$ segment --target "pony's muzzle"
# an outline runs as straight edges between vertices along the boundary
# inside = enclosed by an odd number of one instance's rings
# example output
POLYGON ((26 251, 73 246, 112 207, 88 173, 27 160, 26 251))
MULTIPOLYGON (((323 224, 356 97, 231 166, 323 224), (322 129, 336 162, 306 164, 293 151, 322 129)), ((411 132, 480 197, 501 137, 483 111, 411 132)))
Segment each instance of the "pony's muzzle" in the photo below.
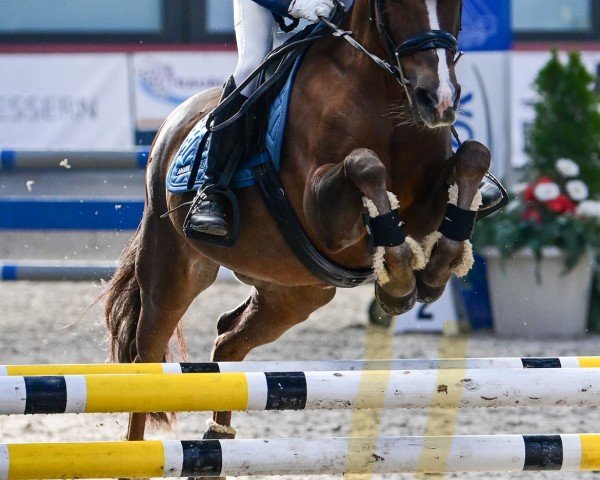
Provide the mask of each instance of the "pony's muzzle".
POLYGON ((415 102, 419 113, 426 126, 433 127, 445 126, 453 124, 456 118, 456 111, 459 105, 461 92, 460 86, 457 86, 446 83, 434 89, 433 88, 417 87, 414 92, 415 102))

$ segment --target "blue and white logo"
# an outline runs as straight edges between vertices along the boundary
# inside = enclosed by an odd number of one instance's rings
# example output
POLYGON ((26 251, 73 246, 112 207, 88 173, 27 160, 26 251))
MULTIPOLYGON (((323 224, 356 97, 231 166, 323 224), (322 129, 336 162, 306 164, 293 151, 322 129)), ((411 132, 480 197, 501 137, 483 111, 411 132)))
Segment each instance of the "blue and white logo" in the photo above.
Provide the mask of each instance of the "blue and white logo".
POLYGON ((461 50, 469 51, 494 51, 510 49, 512 41, 510 0, 465 0, 463 8, 462 31, 459 38, 461 50))
POLYGON ((223 80, 221 75, 216 74, 213 76, 201 75, 185 75, 177 71, 175 67, 167 63, 155 61, 139 68, 137 77, 140 89, 147 95, 156 100, 168 103, 174 106, 178 105, 186 100, 193 95, 199 92, 222 84, 223 80))

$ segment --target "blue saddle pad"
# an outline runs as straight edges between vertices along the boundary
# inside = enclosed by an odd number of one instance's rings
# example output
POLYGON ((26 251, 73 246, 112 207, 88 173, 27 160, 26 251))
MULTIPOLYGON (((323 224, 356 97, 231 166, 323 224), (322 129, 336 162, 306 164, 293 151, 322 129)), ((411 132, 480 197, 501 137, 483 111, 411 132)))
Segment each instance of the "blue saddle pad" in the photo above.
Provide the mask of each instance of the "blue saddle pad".
MULTIPOLYGON (((231 188, 240 188, 254 185, 255 182, 250 168, 271 161, 277 171, 279 171, 281 158, 281 151, 289 106, 294 80, 302 60, 302 55, 296 62, 286 82, 279 93, 270 106, 267 132, 265 142, 268 152, 242 160, 232 180, 231 188)), ((208 134, 206 126, 207 117, 203 118, 191 131, 182 144, 169 171, 167 179, 167 190, 173 193, 184 193, 189 191, 187 187, 188 180, 196 154, 204 136, 208 134)), ((210 142, 210 137, 206 143, 206 147, 202 153, 200 166, 192 191, 198 190, 203 184, 206 167, 207 153, 210 142)))

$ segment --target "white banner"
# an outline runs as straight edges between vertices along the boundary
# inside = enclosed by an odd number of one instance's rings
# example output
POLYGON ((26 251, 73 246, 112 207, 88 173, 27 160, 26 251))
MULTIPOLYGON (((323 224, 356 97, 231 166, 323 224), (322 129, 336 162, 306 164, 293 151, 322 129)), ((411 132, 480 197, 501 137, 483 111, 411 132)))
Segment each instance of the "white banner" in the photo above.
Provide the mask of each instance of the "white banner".
POLYGON ((461 109, 457 122, 455 126, 462 140, 474 139, 489 147, 492 153, 492 172, 500 177, 504 176, 510 155, 509 142, 509 119, 510 115, 509 106, 509 54, 504 52, 469 52, 459 63, 457 69, 457 76, 462 88, 461 109))
POLYGON ((134 55, 134 72, 136 107, 136 123, 138 130, 156 130, 172 110, 190 97, 199 92, 217 86, 221 86, 234 71, 237 59, 237 52, 180 52, 158 53, 142 53, 134 55))
MULTIPOLYGON (((511 87, 512 93, 511 108, 512 114, 511 125, 512 163, 514 167, 521 167, 527 163, 527 156, 525 152, 526 138, 530 127, 535 117, 533 106, 536 99, 536 94, 533 86, 536 78, 540 71, 550 58, 550 52, 513 52, 511 56, 511 87)), ((582 59, 591 72, 596 74, 600 63, 600 52, 582 52, 582 59)), ((562 60, 566 61, 566 56, 562 55, 562 60)))
POLYGON ((37 54, 15 55, 0 55, 0 140, 0 145, 13 148, 74 147, 113 147, 130 146, 133 142, 133 129, 129 90, 127 57, 123 54, 37 54))

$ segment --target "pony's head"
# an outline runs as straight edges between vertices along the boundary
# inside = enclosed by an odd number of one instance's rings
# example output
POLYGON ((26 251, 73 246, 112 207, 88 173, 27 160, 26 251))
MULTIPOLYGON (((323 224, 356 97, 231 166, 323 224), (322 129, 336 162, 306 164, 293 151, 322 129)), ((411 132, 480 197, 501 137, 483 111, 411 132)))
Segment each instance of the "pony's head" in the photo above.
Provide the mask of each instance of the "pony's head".
POLYGON ((448 126, 454 123, 460 100, 461 88, 457 81, 455 71, 455 62, 458 49, 456 39, 461 27, 462 0, 372 0, 373 16, 390 54, 394 56, 402 77, 413 113, 417 113, 424 124, 431 128, 448 126))

